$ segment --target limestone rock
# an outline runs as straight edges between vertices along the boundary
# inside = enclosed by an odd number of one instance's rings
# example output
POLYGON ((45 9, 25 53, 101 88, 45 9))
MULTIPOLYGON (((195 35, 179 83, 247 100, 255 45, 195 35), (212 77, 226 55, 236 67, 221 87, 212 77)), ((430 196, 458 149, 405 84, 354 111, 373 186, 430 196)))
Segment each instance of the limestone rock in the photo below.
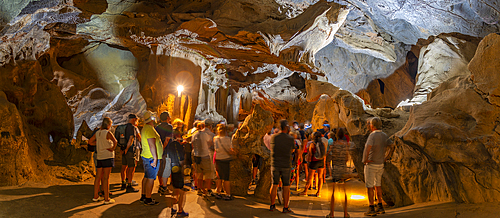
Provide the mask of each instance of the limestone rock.
MULTIPOLYGON (((474 203, 496 201, 500 201, 500 182, 499 184, 500 170, 498 156, 498 145, 500 137, 495 131, 500 115, 500 109, 488 103, 481 95, 476 92, 474 83, 467 77, 456 77, 445 82, 432 92, 432 98, 421 105, 413 107, 409 120, 404 128, 395 135, 396 149, 391 163, 386 165, 383 182, 383 189, 387 191, 387 196, 397 205, 407 205, 413 203, 429 201, 447 201, 452 200, 458 202, 474 203)), ((497 81, 489 80, 494 83, 497 81)))
POLYGON ((500 97, 500 77, 498 73, 500 66, 500 57, 498 52, 500 48, 500 34, 490 34, 482 40, 479 44, 476 52, 474 57, 469 64, 468 68, 471 72, 473 76, 472 78, 477 87, 479 91, 486 94, 490 99, 490 103, 499 106, 498 97, 500 97))
POLYGON ((442 35, 428 45, 421 48, 420 52, 418 69, 414 95, 410 102, 421 103, 427 99, 427 94, 441 83, 446 80, 455 76, 466 75, 471 75, 467 68, 467 65, 474 55, 477 46, 478 40, 471 37, 465 37, 442 35))
POLYGON ((29 149, 28 146, 28 141, 24 129, 24 125, 22 117, 15 105, 9 102, 4 92, 0 90, 0 115, 2 118, 2 122, 0 122, 0 131, 1 135, 0 146, 0 151, 2 154, 0 160, 0 186, 13 185, 21 184, 32 178, 34 173, 31 167, 31 161, 28 154, 29 149))
MULTIPOLYGON (((355 94, 359 95, 365 102, 365 104, 369 105, 373 108, 381 108, 385 107, 392 108, 396 108, 400 102, 409 99, 413 96, 414 85, 415 81, 411 74, 411 65, 416 64, 417 60, 413 59, 407 57, 407 62, 399 68, 391 75, 389 77, 385 78, 376 79, 369 83, 366 89, 364 89, 355 94)), ((408 56, 412 56, 410 54, 410 51, 408 56)))
POLYGON ((260 179, 255 190, 255 195, 259 198, 268 199, 271 181, 270 160, 270 151, 265 146, 262 140, 262 137, 271 130, 274 123, 271 112, 263 110, 259 104, 255 104, 252 114, 247 117, 240 128, 236 132, 234 138, 237 142, 237 159, 231 162, 231 179, 231 192, 237 195, 245 196, 252 179, 251 165, 252 155, 257 154, 261 156, 264 159, 262 168, 260 172, 260 179))

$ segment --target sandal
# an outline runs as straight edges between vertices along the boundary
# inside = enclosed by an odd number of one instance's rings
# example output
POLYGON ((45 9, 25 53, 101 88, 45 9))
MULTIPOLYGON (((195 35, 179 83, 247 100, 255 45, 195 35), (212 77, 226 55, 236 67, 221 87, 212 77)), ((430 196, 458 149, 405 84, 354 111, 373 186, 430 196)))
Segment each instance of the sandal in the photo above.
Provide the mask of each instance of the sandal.
POLYGON ((334 216, 333 215, 327 214, 325 218, 334 218, 334 216))

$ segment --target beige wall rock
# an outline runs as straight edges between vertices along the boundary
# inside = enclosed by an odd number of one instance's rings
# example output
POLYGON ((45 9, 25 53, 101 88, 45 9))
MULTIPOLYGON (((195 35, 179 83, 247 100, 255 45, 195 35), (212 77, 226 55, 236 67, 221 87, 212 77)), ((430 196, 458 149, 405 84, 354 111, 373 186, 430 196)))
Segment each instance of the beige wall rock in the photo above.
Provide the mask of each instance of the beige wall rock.
POLYGON ((474 82, 479 90, 487 95, 489 99, 490 103, 495 105, 500 106, 500 100, 499 102, 500 92, 500 74, 498 73, 500 68, 500 35, 494 33, 487 36, 482 40, 478 46, 476 53, 474 57, 469 64, 468 68, 471 72, 473 76, 472 78, 474 82))

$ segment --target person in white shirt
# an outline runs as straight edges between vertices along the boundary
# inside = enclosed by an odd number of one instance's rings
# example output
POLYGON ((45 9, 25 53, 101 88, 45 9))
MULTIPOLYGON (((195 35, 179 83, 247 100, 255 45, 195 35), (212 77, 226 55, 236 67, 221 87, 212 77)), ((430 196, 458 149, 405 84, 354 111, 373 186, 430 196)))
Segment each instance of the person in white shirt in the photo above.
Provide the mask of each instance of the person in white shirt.
POLYGON ((110 204, 115 202, 114 200, 109 198, 109 178, 111 170, 114 166, 115 149, 117 145, 117 141, 113 134, 109 130, 112 125, 112 120, 106 116, 103 120, 100 130, 89 140, 89 144, 96 144, 97 160, 97 170, 95 179, 94 184, 94 196, 93 201, 99 201, 98 193, 100 188, 100 184, 102 184, 104 193, 104 204, 110 204))

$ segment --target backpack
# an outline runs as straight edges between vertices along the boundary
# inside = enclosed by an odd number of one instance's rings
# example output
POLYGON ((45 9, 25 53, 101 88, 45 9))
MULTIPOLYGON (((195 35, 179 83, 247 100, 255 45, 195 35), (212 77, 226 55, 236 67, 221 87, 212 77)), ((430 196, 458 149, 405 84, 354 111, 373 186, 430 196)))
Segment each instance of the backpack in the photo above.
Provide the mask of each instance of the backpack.
POLYGON ((128 141, 125 136, 125 132, 127 125, 128 124, 125 124, 117 126, 115 131, 115 135, 114 135, 117 140, 118 147, 119 147, 123 150, 125 150, 127 146, 128 141))
POLYGON ((316 143, 316 147, 314 155, 315 158, 319 160, 323 159, 326 155, 325 150, 325 145, 320 141, 316 143))

